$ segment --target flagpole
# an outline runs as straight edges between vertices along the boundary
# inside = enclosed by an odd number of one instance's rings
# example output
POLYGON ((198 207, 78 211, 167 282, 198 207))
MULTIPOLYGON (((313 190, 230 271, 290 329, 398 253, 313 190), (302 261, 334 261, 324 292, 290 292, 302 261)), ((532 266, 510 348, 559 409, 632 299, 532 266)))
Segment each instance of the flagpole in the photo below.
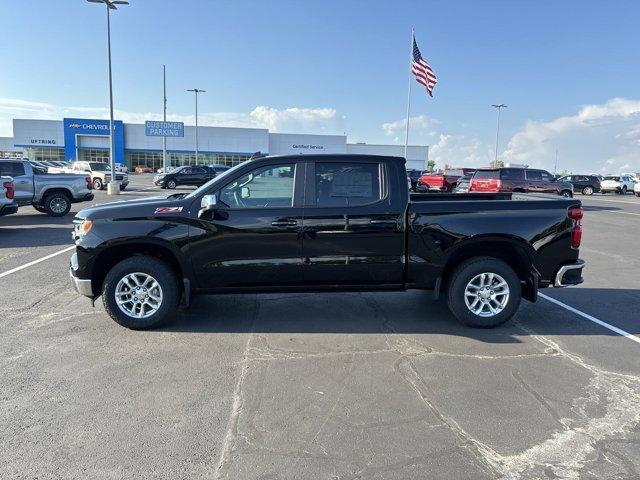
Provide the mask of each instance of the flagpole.
POLYGON ((408 91, 407 98, 406 121, 405 143, 404 146, 404 155, 406 161, 407 156, 409 133, 410 104, 411 100, 412 76, 413 43, 414 41, 414 31, 413 27, 411 31, 410 52, 409 70, 408 91))

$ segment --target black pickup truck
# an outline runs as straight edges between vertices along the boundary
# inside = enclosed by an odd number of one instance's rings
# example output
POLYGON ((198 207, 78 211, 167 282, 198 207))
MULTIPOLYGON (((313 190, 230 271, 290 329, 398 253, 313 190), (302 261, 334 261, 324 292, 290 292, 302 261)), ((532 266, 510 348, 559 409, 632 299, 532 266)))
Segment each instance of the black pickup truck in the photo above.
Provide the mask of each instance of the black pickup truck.
POLYGON ((191 193, 116 202, 83 209, 74 219, 75 254, 71 257, 70 274, 78 292, 94 300, 101 295, 107 312, 118 324, 139 330, 156 326, 174 312, 181 300, 188 307, 192 294, 213 293, 307 291, 364 291, 418 289, 431 290, 434 297, 444 296, 453 314, 466 325, 481 327, 498 326, 514 315, 522 297, 535 302, 539 288, 581 284, 584 262, 579 259, 582 210, 579 200, 537 194, 492 193, 427 195, 409 195, 404 158, 360 155, 312 155, 259 158, 236 166, 191 193))

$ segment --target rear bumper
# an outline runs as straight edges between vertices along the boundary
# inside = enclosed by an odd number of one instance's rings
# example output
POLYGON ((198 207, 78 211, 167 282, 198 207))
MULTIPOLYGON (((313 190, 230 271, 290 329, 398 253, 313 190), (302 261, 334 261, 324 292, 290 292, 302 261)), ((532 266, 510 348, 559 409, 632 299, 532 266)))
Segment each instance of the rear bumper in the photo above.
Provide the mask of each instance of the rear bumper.
POLYGON ((81 202, 90 201, 94 199, 94 194, 92 193, 88 193, 76 199, 75 199, 73 203, 77 203, 81 202))
POLYGON ((18 211, 18 205, 16 204, 9 204, 11 205, 6 205, 0 206, 0 216, 3 216, 17 213, 18 211))
POLYGON ((586 264, 584 260, 579 259, 573 263, 562 265, 558 270, 555 276, 554 287, 564 287, 583 283, 582 271, 586 264))
POLYGON ((78 267, 77 255, 78 254, 74 253, 70 260, 69 274, 74 287, 77 292, 82 295, 90 298, 94 298, 95 296, 92 289, 92 284, 91 279, 81 279, 76 276, 75 273, 78 267))

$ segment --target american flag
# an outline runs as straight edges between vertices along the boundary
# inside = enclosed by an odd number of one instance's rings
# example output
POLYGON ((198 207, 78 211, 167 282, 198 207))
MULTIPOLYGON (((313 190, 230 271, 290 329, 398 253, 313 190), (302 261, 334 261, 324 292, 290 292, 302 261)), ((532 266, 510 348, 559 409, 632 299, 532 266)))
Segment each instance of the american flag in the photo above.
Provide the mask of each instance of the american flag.
POLYGON ((415 76, 417 81, 426 87, 428 94, 433 98, 433 89, 437 82, 436 75, 421 55, 414 36, 413 39, 413 56, 411 66, 411 71, 415 76))

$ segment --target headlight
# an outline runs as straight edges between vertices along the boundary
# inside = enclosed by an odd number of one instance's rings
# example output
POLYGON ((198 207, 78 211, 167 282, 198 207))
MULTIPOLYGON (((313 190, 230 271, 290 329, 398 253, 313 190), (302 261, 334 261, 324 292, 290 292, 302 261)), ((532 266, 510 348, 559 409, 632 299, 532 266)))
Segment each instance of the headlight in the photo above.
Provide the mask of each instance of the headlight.
POLYGON ((79 239, 91 230, 92 226, 92 221, 87 219, 80 221, 80 219, 74 219, 73 224, 74 222, 74 226, 73 237, 74 241, 79 239))

